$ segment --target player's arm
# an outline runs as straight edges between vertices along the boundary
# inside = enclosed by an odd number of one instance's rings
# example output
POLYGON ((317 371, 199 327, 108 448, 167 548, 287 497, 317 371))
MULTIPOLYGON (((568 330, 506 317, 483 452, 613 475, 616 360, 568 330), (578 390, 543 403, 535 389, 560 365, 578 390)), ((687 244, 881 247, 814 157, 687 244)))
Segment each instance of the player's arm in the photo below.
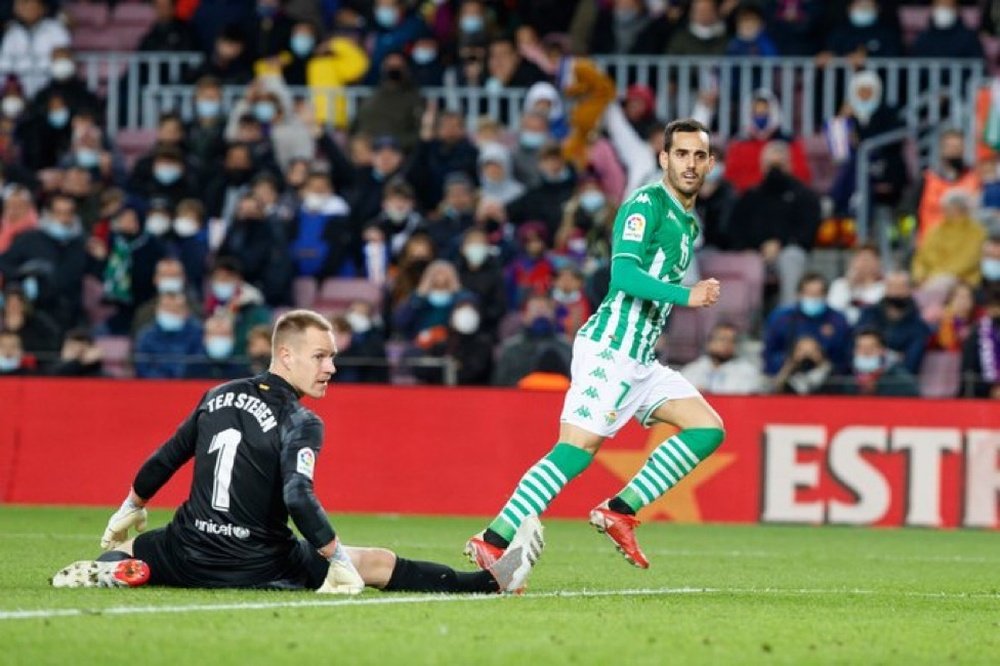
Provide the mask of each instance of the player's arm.
POLYGON ((316 461, 323 439, 323 426, 319 418, 313 417, 302 422, 294 420, 282 433, 281 470, 284 502, 294 524, 303 536, 331 564, 326 579, 319 592, 356 595, 362 591, 365 584, 344 547, 340 544, 323 508, 314 492, 313 479, 316 461))
POLYGON ((112 549, 127 541, 130 529, 134 528, 138 531, 145 530, 147 519, 145 505, 172 476, 176 471, 194 455, 197 438, 197 418, 204 400, 204 395, 198 406, 178 428, 172 437, 155 451, 142 465, 136 475, 127 497, 121 506, 109 520, 100 544, 104 550, 112 549))

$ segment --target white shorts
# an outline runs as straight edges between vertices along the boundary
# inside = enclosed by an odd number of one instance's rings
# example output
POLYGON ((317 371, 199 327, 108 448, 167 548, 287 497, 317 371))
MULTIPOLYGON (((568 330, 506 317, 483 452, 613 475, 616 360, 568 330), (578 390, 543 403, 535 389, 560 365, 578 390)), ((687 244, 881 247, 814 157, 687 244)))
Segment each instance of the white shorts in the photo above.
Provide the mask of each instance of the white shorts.
POLYGON ((597 342, 578 335, 574 342, 571 369, 571 385, 566 395, 560 420, 605 437, 613 437, 633 416, 645 427, 652 425, 651 414, 666 401, 700 396, 700 392, 678 372, 657 362, 643 364, 631 358, 624 352, 610 349, 605 343, 597 342))

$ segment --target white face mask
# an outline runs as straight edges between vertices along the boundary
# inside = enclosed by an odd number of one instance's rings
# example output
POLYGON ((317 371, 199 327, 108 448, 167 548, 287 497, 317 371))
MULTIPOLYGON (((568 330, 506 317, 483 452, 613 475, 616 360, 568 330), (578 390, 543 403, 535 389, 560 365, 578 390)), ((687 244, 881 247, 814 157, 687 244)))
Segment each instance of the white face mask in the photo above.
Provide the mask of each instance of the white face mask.
POLYGON ((480 315, 473 307, 459 307, 453 313, 451 319, 451 325, 459 334, 469 335, 477 331, 480 323, 480 315))
POLYGON ((2 103, 0 103, 0 110, 2 110, 3 115, 9 118, 16 118, 21 114, 26 104, 22 98, 15 96, 7 96, 2 99, 2 103))
POLYGON ((173 223, 173 227, 176 234, 180 237, 190 237, 198 233, 199 227, 198 221, 193 218, 183 217, 177 217, 173 223))
POLYGON ((478 267, 484 263, 489 254, 489 247, 481 243, 470 243, 462 249, 463 255, 470 265, 474 267, 478 267))
POLYGON ((72 60, 65 58, 59 58, 52 61, 50 68, 51 73, 53 78, 59 81, 64 81, 72 77, 75 72, 75 65, 72 60))
POLYGON ((145 226, 147 231, 152 234, 157 236, 161 236, 167 232, 171 226, 171 221, 169 216, 161 213, 151 214, 147 217, 145 226))
POLYGON ((303 205, 307 210, 318 211, 323 208, 327 201, 326 195, 315 193, 306 193, 303 199, 303 205))
POLYGON ((372 327, 372 323, 370 318, 356 311, 350 311, 345 316, 353 332, 358 333, 367 333, 372 327))
POLYGON ((939 29, 947 29, 952 27, 957 21, 957 12, 954 8, 948 7, 933 7, 931 14, 932 22, 935 27, 939 29))

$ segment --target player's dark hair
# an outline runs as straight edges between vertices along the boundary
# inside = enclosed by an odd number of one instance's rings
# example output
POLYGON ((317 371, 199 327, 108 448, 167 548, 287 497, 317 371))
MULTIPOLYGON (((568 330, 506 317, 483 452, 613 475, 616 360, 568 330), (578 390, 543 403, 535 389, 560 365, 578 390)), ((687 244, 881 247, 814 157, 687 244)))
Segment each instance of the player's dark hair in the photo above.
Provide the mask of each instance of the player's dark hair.
POLYGON ((692 118, 686 118, 672 121, 665 126, 664 133, 664 151, 669 152, 672 146, 673 135, 676 133, 702 133, 709 134, 708 129, 700 122, 692 118))
POLYGON ((801 292, 805 285, 814 282, 818 282, 822 283, 825 292, 828 287, 828 281, 822 274, 815 272, 808 272, 800 279, 797 285, 797 291, 801 292))
POLYGON ((885 342, 883 334, 878 328, 866 325, 858 328, 854 335, 855 342, 862 337, 872 337, 876 338, 881 346, 885 347, 885 342))

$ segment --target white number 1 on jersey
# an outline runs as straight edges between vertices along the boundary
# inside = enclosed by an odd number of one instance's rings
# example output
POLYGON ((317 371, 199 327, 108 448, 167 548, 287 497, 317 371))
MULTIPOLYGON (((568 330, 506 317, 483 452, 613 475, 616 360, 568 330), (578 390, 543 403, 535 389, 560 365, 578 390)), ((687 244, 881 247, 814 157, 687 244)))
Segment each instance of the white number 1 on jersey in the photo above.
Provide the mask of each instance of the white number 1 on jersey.
POLYGON ((230 487, 237 448, 242 438, 242 433, 234 428, 228 428, 216 434, 211 441, 208 450, 209 454, 219 452, 214 471, 214 478, 212 498, 212 508, 222 511, 228 511, 230 507, 230 487))

